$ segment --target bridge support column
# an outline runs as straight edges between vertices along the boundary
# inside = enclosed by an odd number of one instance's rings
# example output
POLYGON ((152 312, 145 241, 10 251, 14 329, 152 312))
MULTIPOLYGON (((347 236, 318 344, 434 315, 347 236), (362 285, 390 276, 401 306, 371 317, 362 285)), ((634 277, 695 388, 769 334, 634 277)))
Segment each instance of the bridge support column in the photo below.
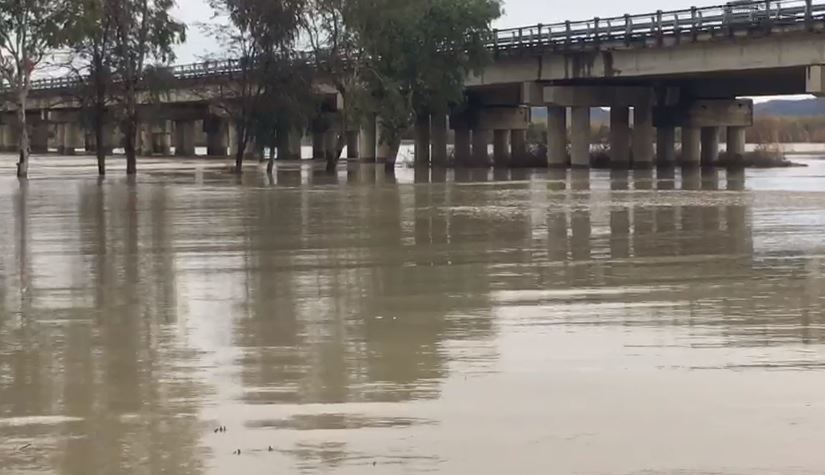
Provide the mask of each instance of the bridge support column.
POLYGON ((0 123, 0 152, 7 152, 11 150, 10 129, 10 125, 2 123, 0 123))
POLYGON ((62 128, 62 133, 58 133, 62 139, 60 143, 60 153, 66 155, 72 155, 76 154, 77 150, 82 147, 84 139, 84 135, 80 126, 72 122, 68 122, 59 124, 59 132, 62 128))
POLYGON ((671 126, 663 126, 657 128, 656 162, 660 166, 672 166, 675 162, 675 128, 671 126))
POLYGON ((509 165, 510 161, 509 145, 510 137, 510 130, 504 129, 497 129, 493 131, 493 162, 495 167, 505 167, 509 165))
POLYGON ((463 127, 454 129, 454 156, 455 166, 470 166, 472 161, 471 156, 471 133, 469 128, 463 127))
POLYGON ((389 142, 388 131, 384 126, 383 121, 379 116, 376 120, 376 136, 377 140, 376 151, 376 163, 394 163, 396 156, 391 156, 392 152, 392 149, 389 142))
POLYGON ((431 161, 430 144, 431 137, 430 128, 430 118, 428 114, 426 115, 423 114, 417 118, 415 126, 414 162, 416 167, 425 167, 429 166, 431 161))
POLYGON ((376 118, 373 114, 366 118, 365 122, 362 126, 360 133, 359 150, 359 161, 372 163, 376 161, 377 138, 376 140, 377 130, 376 118))
POLYGON ((166 156, 171 155, 171 134, 169 121, 163 121, 156 123, 152 128, 152 148, 154 153, 166 156))
POLYGON ((711 166, 717 161, 719 153, 719 127, 701 127, 701 166, 711 166))
POLYGON ((558 106, 547 106, 547 121, 548 140, 547 149, 547 160, 548 166, 555 167, 561 167, 566 166, 568 162, 567 149, 567 111, 566 107, 558 106))
POLYGON ((136 153, 140 156, 150 156, 153 154, 152 131, 150 124, 143 122, 138 125, 138 134, 136 148, 137 148, 136 153))
POLYGON ((220 118, 213 117, 204 121, 204 127, 207 134, 207 155, 215 157, 227 157, 227 144, 228 134, 226 121, 220 118))
POLYGON ((32 124, 31 145, 31 153, 48 153, 49 123, 47 120, 38 120, 32 124))
POLYGON ((325 133, 322 131, 312 131, 312 158, 318 160, 324 159, 326 154, 326 148, 325 133))
POLYGON ((347 159, 357 159, 359 156, 359 131, 346 131, 346 137, 347 159))
POLYGON ((590 144, 591 132, 590 128, 591 112, 589 106, 579 106, 571 108, 571 166, 575 168, 584 168, 590 166, 590 144))
POLYGON ((629 108, 624 106, 610 108, 610 127, 609 138, 611 166, 618 168, 627 168, 630 164, 630 139, 629 116, 629 108))
POLYGON ((93 153, 97 151, 97 147, 96 138, 93 131, 86 130, 84 135, 85 151, 88 152, 93 153))
POLYGON ((175 156, 195 157, 195 121, 189 120, 180 120, 175 122, 175 156))
POLYGON ((634 120, 632 150, 633 160, 634 166, 641 167, 648 167, 652 165, 654 158, 654 151, 653 147, 654 139, 653 113, 651 105, 641 105, 639 106, 634 106, 634 120))
POLYGON ((727 155, 729 160, 737 161, 741 161, 745 153, 746 137, 746 128, 738 126, 728 126, 726 132, 726 139, 727 155))
POLYGON ((338 129, 334 126, 328 129, 324 134, 324 155, 325 159, 340 158, 335 156, 338 152, 337 146, 338 136, 338 129))
POLYGON ((431 154, 431 162, 433 167, 446 167, 448 161, 447 142, 448 130, 446 113, 436 113, 431 115, 430 121, 431 131, 431 143, 432 147, 431 154))
POLYGON ((701 162, 701 150, 700 129, 693 127, 682 127, 681 131, 682 135, 682 164, 685 166, 698 166, 701 162))
POLYGON ((511 155, 510 162, 511 166, 516 165, 520 165, 526 163, 527 157, 527 130, 515 129, 510 131, 511 151, 511 155))
POLYGON ((489 154, 488 147, 490 140, 490 131, 478 128, 472 130, 472 166, 480 166, 485 167, 489 166, 489 154))
POLYGON ((297 160, 301 159, 300 146, 301 140, 300 133, 297 132, 289 127, 282 127, 277 130, 277 156, 278 160, 297 160))

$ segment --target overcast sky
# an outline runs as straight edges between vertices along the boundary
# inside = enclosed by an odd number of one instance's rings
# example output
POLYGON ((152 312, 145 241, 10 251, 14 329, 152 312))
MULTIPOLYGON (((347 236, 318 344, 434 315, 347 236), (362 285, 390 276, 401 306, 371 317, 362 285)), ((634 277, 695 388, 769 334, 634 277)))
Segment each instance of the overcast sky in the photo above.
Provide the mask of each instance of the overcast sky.
MULTIPOLYGON (((665 10, 685 8, 693 5, 702 6, 719 4, 719 0, 704 1, 700 0, 629 0, 625 1, 583 0, 505 0, 504 7, 505 13, 494 25, 499 28, 532 25, 539 23, 552 23, 567 20, 581 20, 597 16, 604 17, 617 16, 627 13, 642 13, 651 12, 661 9, 665 10)), ((189 25, 188 41, 178 49, 178 63, 183 63, 196 61, 206 54, 215 53, 218 49, 214 42, 201 33, 195 23, 209 21, 212 13, 205 0, 179 0, 175 16, 189 25)))

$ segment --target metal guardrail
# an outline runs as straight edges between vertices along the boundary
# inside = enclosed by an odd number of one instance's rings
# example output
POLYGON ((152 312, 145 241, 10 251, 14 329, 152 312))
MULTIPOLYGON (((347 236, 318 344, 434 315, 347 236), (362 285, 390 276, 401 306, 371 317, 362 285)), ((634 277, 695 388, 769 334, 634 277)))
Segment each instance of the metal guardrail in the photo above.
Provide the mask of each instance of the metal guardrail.
MULTIPOLYGON (((595 18, 588 20, 494 30, 494 36, 486 46, 497 53, 530 48, 549 48, 559 50, 592 47, 608 42, 622 42, 628 45, 641 41, 655 40, 661 43, 668 37, 691 35, 694 39, 700 34, 733 34, 735 30, 765 28, 780 25, 806 25, 811 29, 815 21, 825 20, 825 0, 739 0, 716 6, 649 13, 608 18, 595 18)), ((173 66, 168 69, 176 79, 191 79, 229 74, 240 70, 240 60, 211 61, 173 66)), ((70 88, 78 83, 78 78, 61 77, 33 80, 32 90, 40 90, 70 88)))
POLYGON ((720 34, 731 33, 738 29, 764 28, 779 25, 805 24, 812 26, 814 22, 825 18, 825 3, 821 0, 759 0, 755 1, 734 1, 723 5, 668 11, 658 11, 653 13, 606 18, 594 18, 589 20, 495 30, 493 42, 490 46, 495 51, 535 47, 548 47, 562 49, 577 46, 597 45, 602 42, 622 42, 629 44, 639 41, 652 39, 661 41, 670 36, 691 35, 696 36, 703 33, 720 34))

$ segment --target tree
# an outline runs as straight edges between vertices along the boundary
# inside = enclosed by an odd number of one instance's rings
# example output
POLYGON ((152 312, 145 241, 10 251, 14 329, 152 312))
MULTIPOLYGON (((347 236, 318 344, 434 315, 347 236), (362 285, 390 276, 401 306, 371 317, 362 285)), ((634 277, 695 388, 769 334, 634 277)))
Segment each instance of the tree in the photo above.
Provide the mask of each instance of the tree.
POLYGON ((114 44, 112 24, 112 16, 109 11, 110 3, 106 0, 78 0, 78 10, 74 16, 69 35, 69 44, 74 53, 70 68, 79 85, 78 99, 87 111, 95 135, 98 172, 101 176, 105 175, 106 145, 105 128, 108 121, 107 112, 112 85, 111 62, 111 54, 114 44))
POLYGON ((485 45, 492 35, 491 22, 502 14, 499 0, 358 0, 357 12, 353 16, 358 28, 360 41, 367 54, 360 79, 369 87, 374 106, 382 121, 382 133, 378 140, 391 148, 390 164, 394 163, 402 135, 415 121, 417 116, 434 112, 446 113, 447 108, 461 103, 464 99, 464 82, 469 73, 479 70, 490 61, 490 54, 485 45))
POLYGON ((141 84, 148 67, 147 62, 154 60, 163 63, 168 63, 174 59, 172 46, 185 40, 186 26, 170 17, 169 11, 174 4, 174 0, 103 0, 106 6, 104 12, 110 24, 112 39, 112 46, 110 55, 111 73, 115 79, 111 84, 115 100, 119 103, 121 128, 125 138, 124 145, 127 163, 127 175, 133 175, 137 172, 136 147, 138 128, 140 122, 139 107, 141 84))
POLYGON ((15 109, 17 118, 19 158, 17 166, 17 176, 23 178, 27 176, 30 151, 30 142, 26 120, 26 111, 29 93, 32 86, 32 76, 42 65, 49 52, 62 44, 65 40, 65 26, 71 15, 71 2, 62 0, 0 0, 0 89, 4 86, 15 109))
POLYGON ((259 144, 271 138, 273 129, 278 123, 276 115, 284 113, 284 109, 296 102, 295 98, 306 96, 310 83, 304 57, 297 53, 295 48, 304 9, 304 0, 210 0, 210 4, 217 16, 228 18, 229 22, 208 26, 208 32, 221 43, 225 54, 231 58, 231 72, 225 76, 217 87, 208 87, 216 104, 232 122, 235 132, 235 172, 241 173, 246 149, 253 139, 257 138, 259 144))
POLYGON ((332 84, 343 99, 343 108, 340 115, 340 123, 335 150, 326 152, 327 168, 330 172, 335 169, 346 142, 346 134, 348 130, 357 130, 366 115, 367 91, 360 77, 366 58, 365 51, 361 44, 356 20, 359 6, 357 1, 345 0, 309 0, 304 23, 307 38, 311 46, 317 75, 332 84))

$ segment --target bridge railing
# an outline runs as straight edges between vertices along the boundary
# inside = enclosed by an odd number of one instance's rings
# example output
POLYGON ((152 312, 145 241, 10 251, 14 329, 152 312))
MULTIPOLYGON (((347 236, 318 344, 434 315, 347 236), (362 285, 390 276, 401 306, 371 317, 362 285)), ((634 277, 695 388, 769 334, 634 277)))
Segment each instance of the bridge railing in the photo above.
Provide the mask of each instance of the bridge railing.
MULTIPOLYGON (((486 46, 495 51, 504 51, 538 47, 549 47, 558 49, 593 46, 603 42, 623 42, 630 44, 637 41, 654 39, 660 41, 667 37, 688 34, 695 36, 701 33, 724 33, 733 34, 734 30, 768 27, 774 25, 806 24, 812 26, 815 21, 825 19, 825 0, 738 0, 722 5, 650 13, 549 24, 495 30, 493 40, 486 46)), ((189 79, 230 74, 240 70, 240 59, 228 59, 173 66, 169 68, 174 77, 181 79, 189 79)), ((57 77, 35 80, 32 85, 34 90, 43 90, 67 88, 77 85, 79 79, 71 77, 57 77)))
POLYGON ((825 3, 821 0, 759 0, 755 1, 734 1, 724 5, 640 14, 606 18, 597 18, 581 21, 546 24, 496 30, 490 47, 495 50, 505 50, 534 47, 553 47, 560 48, 596 44, 606 41, 623 41, 627 43, 645 39, 661 39, 673 35, 725 32, 731 33, 737 29, 763 27, 780 24, 810 24, 825 17, 825 3))

